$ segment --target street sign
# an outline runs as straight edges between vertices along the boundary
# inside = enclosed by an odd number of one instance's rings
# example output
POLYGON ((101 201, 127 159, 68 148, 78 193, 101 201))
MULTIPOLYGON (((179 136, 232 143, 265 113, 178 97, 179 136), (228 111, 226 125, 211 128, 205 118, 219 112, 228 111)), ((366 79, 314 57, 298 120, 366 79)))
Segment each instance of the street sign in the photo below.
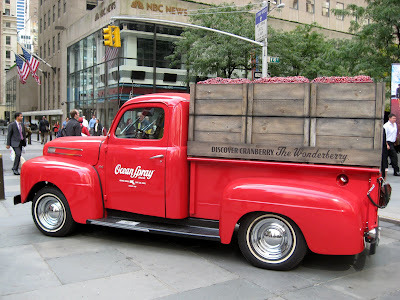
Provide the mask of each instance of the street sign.
POLYGON ((271 63, 278 63, 280 62, 280 58, 278 57, 274 57, 268 56, 268 62, 271 63))
POLYGON ((254 76, 253 74, 254 79, 258 79, 262 77, 262 72, 256 71, 254 71, 254 76))
POLYGON ((267 20, 268 10, 268 6, 267 6, 265 7, 264 7, 256 13, 256 17, 255 24, 256 22, 255 29, 255 40, 261 42, 259 41, 263 41, 267 36, 267 20))

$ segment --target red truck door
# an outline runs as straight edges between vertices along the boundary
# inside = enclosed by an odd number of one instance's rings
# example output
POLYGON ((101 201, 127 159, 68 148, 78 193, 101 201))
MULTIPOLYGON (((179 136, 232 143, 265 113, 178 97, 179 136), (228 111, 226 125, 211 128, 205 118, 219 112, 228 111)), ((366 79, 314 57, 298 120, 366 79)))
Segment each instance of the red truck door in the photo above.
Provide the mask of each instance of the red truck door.
POLYGON ((106 155, 106 199, 105 204, 106 208, 154 216, 165 217, 165 165, 167 149, 167 138, 164 134, 164 121, 168 110, 161 104, 156 104, 149 106, 149 104, 141 104, 127 107, 117 117, 117 127, 113 126, 108 141, 106 155))

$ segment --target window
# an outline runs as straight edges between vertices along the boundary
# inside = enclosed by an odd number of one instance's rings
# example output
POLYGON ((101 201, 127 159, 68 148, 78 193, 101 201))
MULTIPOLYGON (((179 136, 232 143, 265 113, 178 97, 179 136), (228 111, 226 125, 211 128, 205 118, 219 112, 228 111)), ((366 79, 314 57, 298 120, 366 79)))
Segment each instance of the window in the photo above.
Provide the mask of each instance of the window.
POLYGON ((310 13, 314 13, 314 6, 315 0, 306 0, 306 11, 310 13))
POLYGON ((11 23, 10 22, 6 22, 6 27, 9 28, 11 27, 11 23))
MULTIPOLYGON (((137 62, 138 66, 142 66, 153 67, 154 63, 153 54, 153 40, 147 39, 137 38, 137 62)), ((173 42, 169 41, 165 41, 157 40, 156 59, 156 66, 160 68, 171 68, 170 61, 165 59, 165 57, 171 55, 174 51, 174 46, 173 42)), ((173 67, 176 68, 181 68, 180 64, 173 67)))
POLYGON ((41 58, 42 56, 42 46, 40 46, 40 49, 39 54, 41 58))
POLYGON ((63 11, 65 14, 66 10, 66 0, 64 0, 63 7, 63 11))
POLYGON ((51 49, 50 41, 49 39, 48 42, 48 53, 49 57, 51 54, 51 50, 50 47, 51 49))
POLYGON ((119 121, 115 134, 116 138, 144 139, 162 139, 164 130, 164 109, 157 107, 149 107, 143 108, 136 108, 135 109, 126 111, 119 121))
POLYGON ((5 9, 4 15, 8 15, 9 17, 10 13, 10 9, 5 9))
POLYGON ((60 18, 61 10, 61 2, 60 4, 61 0, 58 0, 58 18, 60 18))
POLYGON ((10 0, 6 0, 5 3, 6 4, 10 4, 10 0))
POLYGON ((11 45, 11 36, 6 36, 6 45, 11 45))
POLYGON ((298 0, 293 0, 292 4, 292 8, 298 10, 298 0))
MULTIPOLYGON (((336 9, 343 10, 344 10, 344 4, 339 2, 337 2, 336 5, 336 9)), ((344 20, 344 15, 342 14, 336 14, 336 19, 339 20, 344 20)))
POLYGON ((43 51, 44 49, 43 57, 46 57, 46 44, 44 44, 43 51))
POLYGON ((42 33, 42 19, 40 19, 39 24, 39 32, 42 33))
POLYGON ((46 27, 46 14, 44 14, 44 20, 43 18, 44 22, 43 28, 45 31, 46 27))
POLYGON ((53 24, 55 21, 55 5, 53 5, 53 24))
POLYGON ((60 38, 60 33, 58 33, 57 47, 57 50, 60 50, 60 41, 61 43, 60 38))
POLYGON ((10 59, 11 57, 11 51, 6 51, 6 59, 10 59))
POLYGON ((48 12, 48 26, 50 26, 51 17, 50 13, 50 9, 48 12))
POLYGON ((330 0, 325 0, 324 2, 323 0, 322 7, 322 15, 328 17, 329 17, 330 4, 330 0))
POLYGON ((53 36, 53 55, 55 52, 55 47, 56 49, 55 44, 55 36, 53 36))

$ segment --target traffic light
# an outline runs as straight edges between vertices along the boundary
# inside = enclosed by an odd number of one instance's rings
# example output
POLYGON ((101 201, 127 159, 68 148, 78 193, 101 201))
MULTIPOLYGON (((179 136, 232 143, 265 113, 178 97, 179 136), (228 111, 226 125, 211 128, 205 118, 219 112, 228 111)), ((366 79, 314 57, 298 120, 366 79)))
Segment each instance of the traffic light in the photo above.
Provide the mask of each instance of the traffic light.
POLYGON ((113 28, 112 35, 113 47, 121 47, 120 29, 118 26, 117 26, 110 26, 113 28))
POLYGON ((108 26, 107 28, 103 28, 103 37, 104 41, 103 42, 105 46, 108 46, 113 47, 112 27, 113 26, 108 26))

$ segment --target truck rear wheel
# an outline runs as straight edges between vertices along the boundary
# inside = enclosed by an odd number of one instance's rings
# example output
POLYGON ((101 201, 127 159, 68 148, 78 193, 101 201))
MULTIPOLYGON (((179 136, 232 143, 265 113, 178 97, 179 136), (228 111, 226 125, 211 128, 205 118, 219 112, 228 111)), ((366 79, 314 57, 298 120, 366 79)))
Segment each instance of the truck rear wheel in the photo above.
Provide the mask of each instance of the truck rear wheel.
POLYGON ((44 187, 35 196, 32 202, 32 214, 36 227, 44 234, 50 236, 64 236, 72 232, 75 228, 76 224, 72 217, 68 203, 65 197, 58 189, 51 187, 44 187))
POLYGON ((279 270, 289 270, 297 266, 303 259, 307 251, 307 246, 304 238, 298 226, 293 222, 281 216, 267 213, 256 213, 248 216, 241 222, 238 234, 238 240, 241 251, 247 260, 254 265, 261 268, 279 270))

